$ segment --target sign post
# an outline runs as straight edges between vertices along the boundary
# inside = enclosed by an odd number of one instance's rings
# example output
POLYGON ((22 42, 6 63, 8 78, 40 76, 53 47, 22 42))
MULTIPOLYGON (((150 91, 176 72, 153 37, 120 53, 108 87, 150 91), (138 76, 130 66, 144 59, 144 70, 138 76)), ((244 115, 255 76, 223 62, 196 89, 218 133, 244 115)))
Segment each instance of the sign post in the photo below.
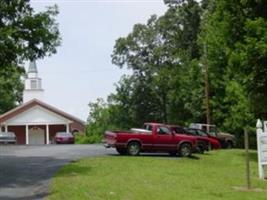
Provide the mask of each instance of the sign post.
POLYGON ((250 173, 249 158, 249 141, 248 132, 246 128, 244 129, 245 141, 245 146, 246 162, 246 177, 247 189, 249 190, 251 188, 250 173))
POLYGON ((263 131, 263 125, 261 121, 261 120, 258 119, 256 127, 257 129, 257 143, 258 159, 258 163, 259 177, 260 179, 264 179, 265 178, 264 171, 264 166, 267 165, 267 126, 267 122, 264 122, 264 124, 265 126, 263 131))

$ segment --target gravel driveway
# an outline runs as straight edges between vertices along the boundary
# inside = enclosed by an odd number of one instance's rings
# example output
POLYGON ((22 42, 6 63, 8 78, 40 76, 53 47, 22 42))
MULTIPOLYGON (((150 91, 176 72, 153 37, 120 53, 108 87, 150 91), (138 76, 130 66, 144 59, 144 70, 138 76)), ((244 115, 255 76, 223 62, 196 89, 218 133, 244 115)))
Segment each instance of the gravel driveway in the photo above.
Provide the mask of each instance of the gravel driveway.
POLYGON ((117 154, 113 149, 106 149, 101 145, 50 145, 48 146, 0 146, 0 200, 16 200, 44 199, 48 194, 48 186, 51 178, 61 166, 71 161, 85 157, 96 156, 100 156, 110 154, 117 154))

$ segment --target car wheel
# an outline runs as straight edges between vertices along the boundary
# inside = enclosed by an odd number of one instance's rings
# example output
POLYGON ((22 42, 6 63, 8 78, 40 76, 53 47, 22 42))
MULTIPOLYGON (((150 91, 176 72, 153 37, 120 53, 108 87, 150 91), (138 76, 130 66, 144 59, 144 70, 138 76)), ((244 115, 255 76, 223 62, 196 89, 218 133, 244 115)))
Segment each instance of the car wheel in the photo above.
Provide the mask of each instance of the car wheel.
POLYGON ((182 157, 187 157, 191 155, 192 153, 192 149, 191 145, 187 143, 183 143, 183 145, 182 143, 179 149, 179 155, 182 157))
POLYGON ((127 153, 126 149, 118 148, 116 148, 116 151, 121 155, 126 155, 127 153))
POLYGON ((204 154, 205 148, 203 144, 199 144, 197 147, 197 152, 201 154, 204 154))
POLYGON ((141 147, 140 143, 136 142, 130 142, 127 147, 127 151, 129 155, 135 156, 139 155, 141 148, 141 147))

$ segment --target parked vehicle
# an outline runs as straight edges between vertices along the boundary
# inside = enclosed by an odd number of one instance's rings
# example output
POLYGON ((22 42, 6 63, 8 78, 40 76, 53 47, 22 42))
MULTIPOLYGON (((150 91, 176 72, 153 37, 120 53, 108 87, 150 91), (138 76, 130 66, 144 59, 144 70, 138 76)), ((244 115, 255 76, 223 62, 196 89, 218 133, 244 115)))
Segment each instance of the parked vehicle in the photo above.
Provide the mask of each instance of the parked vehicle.
POLYGON ((129 131, 105 131, 105 147, 113 147, 121 154, 127 154, 135 156, 142 152, 167 152, 172 155, 176 155, 177 153, 181 156, 190 156, 192 152, 196 149, 196 140, 194 137, 185 135, 180 135, 172 133, 168 126, 163 124, 155 123, 145 123, 143 129, 132 129, 129 131))
POLYGON ((55 143, 58 144, 74 144, 74 135, 73 137, 72 133, 66 132, 57 132, 54 139, 55 139, 55 143))
POLYGON ((221 148, 219 141, 216 139, 208 137, 207 132, 206 134, 203 130, 197 129, 190 129, 186 128, 176 125, 170 125, 171 130, 175 132, 177 134, 185 134, 194 136, 197 140, 197 152, 202 153, 204 153, 204 151, 208 151, 212 149, 217 149, 221 148))
POLYGON ((17 142, 16 136, 15 133, 11 132, 0 132, 0 144, 16 144, 17 142))
POLYGON ((190 124, 189 128, 193 128, 200 129, 206 131, 208 135, 212 138, 218 139, 220 143, 223 148, 227 148, 229 149, 234 147, 236 143, 236 139, 235 136, 228 133, 224 133, 219 130, 215 125, 205 124, 197 123, 193 123, 191 124, 190 124))
POLYGON ((221 147, 221 145, 218 139, 210 136, 203 130, 199 129, 187 128, 184 130, 186 130, 188 134, 194 135, 198 137, 199 138, 207 138, 209 141, 210 147, 209 145, 209 150, 218 149, 222 148, 221 147))

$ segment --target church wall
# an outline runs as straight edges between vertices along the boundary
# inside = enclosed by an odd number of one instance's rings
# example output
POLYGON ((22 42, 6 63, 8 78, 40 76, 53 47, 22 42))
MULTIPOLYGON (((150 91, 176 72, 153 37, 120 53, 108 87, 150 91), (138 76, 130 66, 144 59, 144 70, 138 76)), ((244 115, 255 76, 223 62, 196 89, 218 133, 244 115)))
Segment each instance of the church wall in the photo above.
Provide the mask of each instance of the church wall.
POLYGON ((17 144, 26 144, 26 133, 25 126, 8 126, 8 131, 13 132, 15 133, 17 140, 17 144))
POLYGON ((85 126, 84 125, 80 123, 74 122, 75 123, 71 123, 70 126, 70 131, 72 132, 76 130, 77 130, 81 133, 84 133, 85 131, 85 126))
MULTIPOLYGON (((17 138, 17 144, 21 145, 25 145, 26 143, 26 129, 25 131, 26 126, 8 126, 8 131, 13 132, 14 132, 17 138)), ((53 142, 53 140, 57 132, 65 132, 66 130, 66 126, 64 125, 60 125, 61 124, 57 125, 49 125, 49 133, 50 141, 53 142)), ((30 129, 34 127, 37 127, 43 129, 45 132, 44 137, 44 141, 46 141, 46 126, 44 125, 30 125, 29 128, 30 129)))
POLYGON ((42 90, 24 90, 23 95, 23 103, 25 103, 33 99, 37 99, 43 101, 45 100, 44 91, 42 90))

